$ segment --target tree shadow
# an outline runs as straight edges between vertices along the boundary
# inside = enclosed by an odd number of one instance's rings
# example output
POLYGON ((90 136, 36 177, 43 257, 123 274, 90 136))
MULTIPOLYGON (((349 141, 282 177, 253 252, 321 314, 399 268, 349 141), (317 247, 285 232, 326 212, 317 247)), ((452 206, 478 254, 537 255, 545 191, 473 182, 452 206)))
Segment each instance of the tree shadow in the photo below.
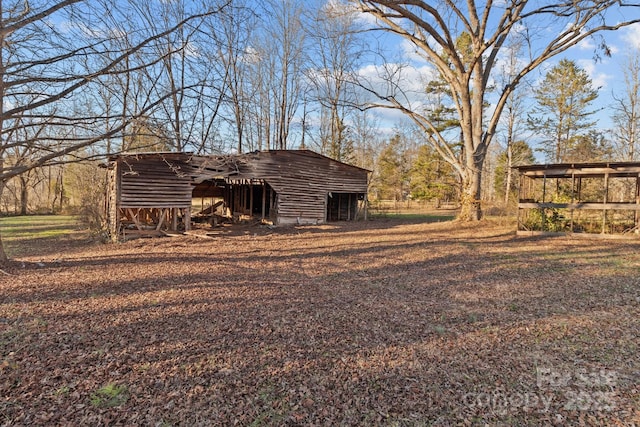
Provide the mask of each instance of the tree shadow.
MULTIPOLYGON (((620 394, 634 387, 624 379, 639 367, 636 359, 611 367, 611 360, 627 360, 633 342, 622 340, 636 331, 638 243, 593 241, 588 243, 547 237, 517 237, 501 228, 473 237, 443 227, 431 238, 400 227, 394 236, 366 235, 355 241, 333 237, 333 246, 318 239, 320 232, 307 236, 279 236, 278 248, 265 247, 269 240, 239 236, 221 248, 220 242, 190 238, 125 244, 103 254, 32 268, 5 289, 3 306, 20 307, 20 315, 4 313, 13 327, 27 330, 21 342, 28 343, 30 354, 21 353, 19 363, 34 377, 49 377, 52 389, 63 387, 68 378, 47 375, 47 367, 67 368, 98 383, 119 378, 137 395, 127 410, 144 411, 152 407, 158 416, 170 417, 167 401, 192 412, 186 419, 197 423, 197 414, 225 423, 244 419, 248 424, 261 417, 299 417, 307 421, 348 419, 355 410, 363 423, 385 413, 387 421, 419 414, 423 420, 455 422, 461 416, 481 416, 483 408, 463 406, 465 394, 510 390, 514 393, 537 393, 535 366, 577 366, 590 370, 606 365, 620 373, 620 394), (67 282, 48 285, 45 278, 64 273, 67 282), (607 338, 609 324, 615 324, 618 332, 607 338), (328 416, 322 408, 335 408, 328 416)), ((82 381, 75 387, 88 393, 82 381)), ((6 351, 18 350, 14 343, 6 351)), ((18 386, 12 395, 24 390, 18 386)))

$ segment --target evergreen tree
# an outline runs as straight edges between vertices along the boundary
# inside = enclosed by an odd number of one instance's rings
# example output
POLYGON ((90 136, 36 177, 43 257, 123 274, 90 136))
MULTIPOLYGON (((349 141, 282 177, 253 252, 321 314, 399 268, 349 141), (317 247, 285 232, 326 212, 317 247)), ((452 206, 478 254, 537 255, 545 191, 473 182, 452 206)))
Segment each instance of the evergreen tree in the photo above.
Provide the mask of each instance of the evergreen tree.
POLYGON ((373 192, 376 198, 383 200, 392 200, 399 201, 404 199, 405 194, 407 187, 406 183, 407 177, 407 163, 404 157, 404 151, 402 145, 402 139, 400 135, 396 134, 383 149, 378 158, 376 170, 377 175, 372 187, 373 192))
POLYGON ((458 196, 459 184, 456 173, 452 166, 446 162, 429 146, 424 145, 419 147, 416 158, 411 166, 409 178, 410 187, 412 198, 419 200, 436 200, 436 206, 439 201, 446 200, 446 201, 457 200, 458 196))
POLYGON ((613 152, 611 144, 602 133, 596 130, 591 130, 586 134, 575 137, 569 153, 569 156, 573 162, 593 162, 611 160, 613 152))
MULTIPOLYGON (((528 126, 542 138, 540 150, 545 154, 547 161, 558 163, 577 161, 575 149, 594 127, 595 122, 590 120, 595 111, 589 109, 591 103, 597 98, 598 94, 586 72, 572 60, 563 59, 545 75, 544 82, 533 92, 538 105, 529 117, 528 126)), ((583 152, 580 157, 585 157, 583 152)))

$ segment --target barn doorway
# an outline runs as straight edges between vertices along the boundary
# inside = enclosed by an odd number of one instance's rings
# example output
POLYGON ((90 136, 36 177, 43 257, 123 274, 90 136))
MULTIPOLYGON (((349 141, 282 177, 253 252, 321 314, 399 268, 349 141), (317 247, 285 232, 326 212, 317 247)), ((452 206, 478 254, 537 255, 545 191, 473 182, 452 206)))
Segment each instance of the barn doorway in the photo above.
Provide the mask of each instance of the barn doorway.
POLYGON ((353 220, 357 217, 358 207, 358 201, 359 199, 358 194, 352 193, 337 193, 333 192, 328 194, 327 201, 327 215, 326 219, 328 222, 337 221, 348 221, 353 220))

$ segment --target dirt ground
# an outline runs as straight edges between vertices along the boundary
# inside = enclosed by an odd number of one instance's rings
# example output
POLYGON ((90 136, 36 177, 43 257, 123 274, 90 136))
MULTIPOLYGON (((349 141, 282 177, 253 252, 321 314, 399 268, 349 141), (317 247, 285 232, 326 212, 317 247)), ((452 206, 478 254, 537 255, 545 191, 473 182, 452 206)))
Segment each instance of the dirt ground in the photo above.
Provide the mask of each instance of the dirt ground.
POLYGON ((264 425, 336 426, 563 425, 640 425, 640 242, 554 237, 516 237, 512 222, 488 221, 479 224, 405 222, 390 219, 279 230, 255 225, 227 232, 131 241, 119 244, 88 244, 85 240, 40 246, 19 259, 0 276, 0 426, 37 425, 259 426, 264 425))

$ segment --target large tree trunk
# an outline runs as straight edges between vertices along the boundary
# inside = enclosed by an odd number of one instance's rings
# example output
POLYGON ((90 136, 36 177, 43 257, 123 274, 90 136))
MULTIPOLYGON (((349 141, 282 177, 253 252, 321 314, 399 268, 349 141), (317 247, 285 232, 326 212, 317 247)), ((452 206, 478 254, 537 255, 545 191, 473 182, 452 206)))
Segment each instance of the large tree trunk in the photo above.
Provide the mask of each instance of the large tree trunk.
POLYGON ((482 169, 477 167, 472 170, 468 170, 467 176, 463 177, 461 200, 461 208, 458 219, 462 221, 478 221, 482 219, 481 192, 481 179, 482 169))

